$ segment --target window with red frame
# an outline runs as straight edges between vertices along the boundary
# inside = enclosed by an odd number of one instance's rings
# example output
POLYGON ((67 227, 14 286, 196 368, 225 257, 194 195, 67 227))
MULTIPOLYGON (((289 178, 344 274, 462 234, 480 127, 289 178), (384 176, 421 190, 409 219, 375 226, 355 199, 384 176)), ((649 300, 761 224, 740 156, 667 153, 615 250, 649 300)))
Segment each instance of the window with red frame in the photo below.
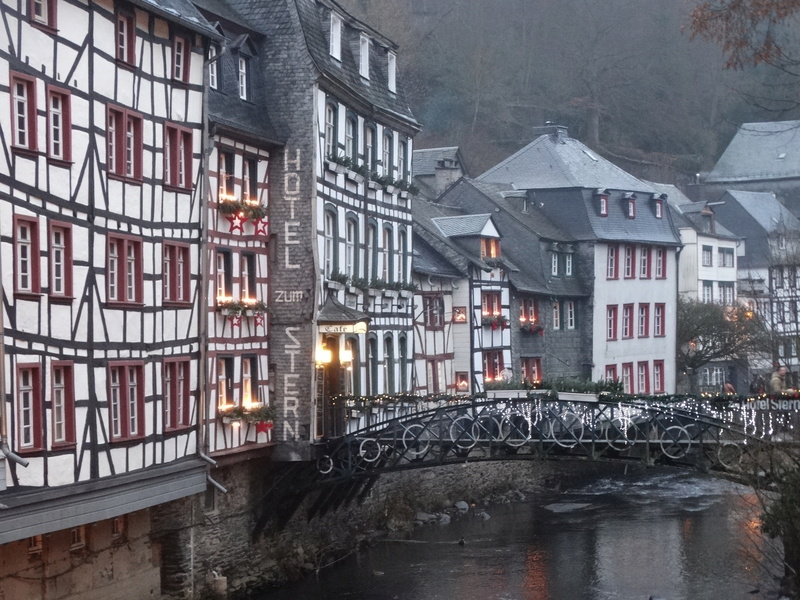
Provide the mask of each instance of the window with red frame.
POLYGON ((126 10, 121 10, 117 13, 116 22, 116 57, 118 61, 128 65, 135 65, 135 59, 136 31, 134 12, 126 10))
POLYGON ((190 361, 186 359, 165 359, 163 366, 163 405, 164 427, 166 430, 183 428, 190 425, 190 361))
POLYGON ((52 160, 69 162, 71 158, 71 96, 67 91, 52 87, 48 87, 47 100, 47 133, 48 155, 52 160))
POLYGON ((32 218, 17 216, 15 220, 14 230, 15 272, 15 294, 40 294, 40 275, 39 271, 40 259, 40 254, 38 220, 32 218))
POLYGON ((661 337, 665 336, 665 303, 656 303, 654 306, 653 329, 653 333, 655 337, 661 337))
POLYGON ((444 324, 444 302, 441 294, 427 294, 422 296, 423 304, 423 316, 425 328, 442 328, 444 324))
POLYGON ((637 366, 637 379, 638 393, 643 394, 650 394, 649 387, 650 389, 649 380, 649 364, 646 362, 639 362, 637 366))
POLYGON ((657 248, 656 251, 655 277, 661 279, 666 278, 667 270, 667 252, 665 248, 657 248))
POLYGON ((45 27, 51 29, 55 29, 57 25, 57 4, 56 0, 29 0, 29 14, 33 24, 45 27))
POLYGON ((51 222, 49 228, 49 293, 51 297, 57 298, 70 299, 73 293, 72 284, 72 230, 69 224, 51 222))
POLYGON ((664 360, 653 360, 653 393, 664 393, 665 389, 664 380, 664 360))
POLYGON ((622 380, 623 392, 626 393, 631 394, 635 393, 633 386, 633 363, 622 363, 622 380))
POLYGON ((618 305, 608 305, 607 308, 607 340, 617 340, 617 331, 618 309, 618 305))
POLYGON ((164 135, 164 182, 167 186, 184 189, 192 188, 192 134, 191 130, 172 124, 166 124, 164 135))
POLYGON ((240 299, 257 300, 257 288, 256 283, 257 279, 256 264, 256 255, 251 252, 242 252, 240 256, 240 299))
POLYGON ((254 356, 249 357, 242 357, 241 364, 241 396, 243 404, 259 402, 258 359, 254 356))
POLYGON ((627 202, 627 215, 629 219, 634 219, 635 217, 635 198, 629 198, 627 202))
POLYGON ((487 317, 500 315, 502 311, 501 296, 501 292, 482 292, 482 315, 487 317))
POLYGON ((624 304, 622 312, 622 339, 628 339, 633 337, 633 314, 634 304, 624 304))
POLYGON ((163 250, 163 271, 162 275, 163 289, 163 302, 188 302, 190 297, 190 262, 189 247, 182 244, 164 242, 163 250))
POLYGON ((536 382, 540 381, 542 377, 541 364, 541 359, 538 357, 523 357, 521 360, 521 371, 523 380, 530 382, 536 382))
POLYGON ((258 185, 258 163, 257 159, 247 157, 243 159, 243 178, 242 180, 243 200, 254 203, 259 202, 258 185))
POLYGON ((650 305, 645 303, 640 303, 638 310, 638 337, 649 337, 649 323, 650 305))
POLYGON ((483 351, 483 366, 484 380, 487 382, 502 380, 501 372, 503 371, 504 367, 502 351, 496 350, 491 351, 483 351))
POLYGON ((607 279, 618 279, 619 275, 619 247, 616 245, 609 245, 607 248, 607 279))
POLYGON ((107 301, 119 303, 141 303, 143 299, 142 245, 141 241, 126 237, 109 235, 107 250, 107 269, 106 273, 107 289, 107 301))
POLYGON ((17 149, 37 151, 36 117, 37 113, 36 104, 36 90, 35 79, 29 76, 11 72, 10 78, 12 110, 11 110, 13 130, 12 146, 17 149))
POLYGON ((76 441, 74 416, 75 410, 74 385, 73 374, 73 363, 65 361, 54 361, 51 365, 51 396, 52 446, 73 445, 76 441))
POLYGON ((109 429, 112 441, 142 437, 144 433, 144 366, 139 364, 113 364, 108 366, 109 408, 109 429))
POLYGON ((650 248, 645 246, 641 246, 639 252, 639 278, 643 279, 647 279, 651 278, 650 263, 650 248))
POLYGON ((635 267, 636 263, 635 256, 635 247, 627 245, 624 248, 624 276, 626 279, 635 278, 635 267))
POLYGON ((613 382, 617 381, 617 365, 606 365, 605 370, 605 380, 608 382, 613 382))
POLYGON ((177 34, 173 39, 173 56, 172 75, 174 80, 181 82, 188 82, 189 76, 191 49, 191 45, 189 41, 186 37, 177 34))
POLYGON ((520 304, 520 323, 535 323, 539 321, 538 306, 538 302, 533 298, 530 297, 521 299, 520 304))
POLYGON ((17 369, 17 412, 19 451, 30 451, 41 450, 43 446, 43 421, 42 417, 43 407, 40 376, 40 364, 18 364, 17 369))
POLYGON ((107 114, 107 146, 106 167, 108 172, 117 176, 137 180, 142 178, 143 150, 142 133, 143 121, 141 115, 120 107, 109 107, 107 114))

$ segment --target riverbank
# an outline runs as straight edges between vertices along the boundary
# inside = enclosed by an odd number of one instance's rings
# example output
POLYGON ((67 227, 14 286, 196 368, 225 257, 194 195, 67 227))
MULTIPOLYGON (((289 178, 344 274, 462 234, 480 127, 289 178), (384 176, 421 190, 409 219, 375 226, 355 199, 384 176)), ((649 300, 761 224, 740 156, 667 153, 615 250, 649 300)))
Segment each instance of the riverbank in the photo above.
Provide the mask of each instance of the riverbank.
POLYGON ((644 469, 643 464, 629 467, 625 465, 583 461, 510 460, 504 461, 466 463, 393 473, 381 476, 363 502, 344 506, 308 521, 305 516, 315 498, 308 498, 282 530, 269 533, 255 544, 264 552, 260 573, 230 573, 227 578, 230 599, 260 597, 256 590, 267 597, 269 590, 327 568, 380 537, 399 535, 422 523, 444 522, 466 513, 491 516, 491 506, 528 500, 538 495, 553 495, 592 478, 620 476, 628 469, 644 469))

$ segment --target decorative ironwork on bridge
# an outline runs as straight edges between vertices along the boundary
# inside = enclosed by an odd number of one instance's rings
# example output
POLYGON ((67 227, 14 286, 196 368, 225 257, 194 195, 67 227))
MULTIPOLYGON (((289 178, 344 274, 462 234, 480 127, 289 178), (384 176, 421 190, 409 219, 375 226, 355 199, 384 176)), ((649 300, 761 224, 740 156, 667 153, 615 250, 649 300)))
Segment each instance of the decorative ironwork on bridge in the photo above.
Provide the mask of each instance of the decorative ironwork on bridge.
POLYGON ((519 397, 472 398, 445 402, 420 410, 404 409, 404 414, 384 413, 370 423, 328 443, 326 450, 317 461, 318 473, 328 479, 341 479, 456 462, 558 456, 658 461, 716 470, 733 479, 755 474, 768 478, 776 466, 774 451, 768 451, 780 430, 785 449, 792 445, 794 422, 762 408, 765 398, 751 402, 714 402, 701 398, 675 402, 646 400, 604 401, 602 396, 579 400, 577 394, 534 393, 519 397))

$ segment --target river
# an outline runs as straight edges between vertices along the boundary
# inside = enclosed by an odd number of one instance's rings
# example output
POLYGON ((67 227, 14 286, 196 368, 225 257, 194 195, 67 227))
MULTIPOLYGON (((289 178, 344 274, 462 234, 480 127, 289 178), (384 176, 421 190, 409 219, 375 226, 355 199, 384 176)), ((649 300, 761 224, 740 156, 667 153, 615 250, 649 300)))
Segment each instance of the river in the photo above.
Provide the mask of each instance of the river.
POLYGON ((771 600, 777 597, 773 545, 759 535, 758 511, 750 489, 704 475, 665 469, 655 469, 630 476, 600 479, 567 492, 520 503, 486 507, 487 520, 478 512, 453 519, 449 525, 425 525, 401 539, 385 539, 300 583, 253 596, 253 600, 646 600, 652 597, 665 600, 771 600))

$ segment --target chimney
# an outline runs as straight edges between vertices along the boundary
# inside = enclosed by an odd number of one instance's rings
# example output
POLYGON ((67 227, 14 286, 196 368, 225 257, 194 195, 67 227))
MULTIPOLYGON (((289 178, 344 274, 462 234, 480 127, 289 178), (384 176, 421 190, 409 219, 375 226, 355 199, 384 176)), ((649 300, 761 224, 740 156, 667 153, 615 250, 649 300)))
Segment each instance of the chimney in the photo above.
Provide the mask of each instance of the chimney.
POLYGON ((542 135, 549 135, 553 137, 556 142, 564 142, 568 137, 568 129, 566 126, 556 125, 549 121, 548 120, 544 126, 538 126, 533 128, 534 137, 538 137, 542 135))
POLYGON ((437 161, 435 169, 435 182, 434 180, 435 192, 437 197, 447 189, 452 184, 460 178, 462 173, 459 162, 453 159, 442 159, 437 161))

